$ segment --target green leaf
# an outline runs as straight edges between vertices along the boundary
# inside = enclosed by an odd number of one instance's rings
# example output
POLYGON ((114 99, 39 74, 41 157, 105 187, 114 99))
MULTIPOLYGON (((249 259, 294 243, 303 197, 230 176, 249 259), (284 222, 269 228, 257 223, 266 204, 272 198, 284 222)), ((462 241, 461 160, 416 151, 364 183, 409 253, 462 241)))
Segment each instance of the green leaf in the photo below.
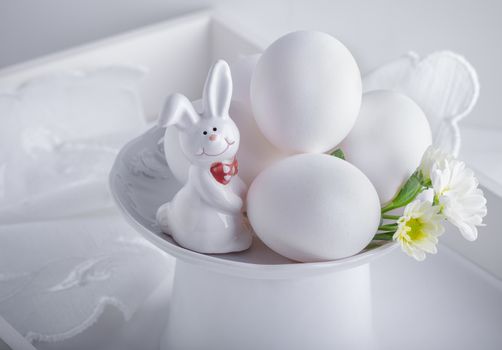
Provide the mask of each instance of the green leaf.
POLYGON ((382 217, 383 219, 392 220, 397 220, 401 217, 397 215, 391 215, 383 214, 382 217))
POLYGON ((378 227, 378 230, 383 231, 395 231, 397 229, 398 225, 399 224, 396 223, 392 224, 382 225, 378 227))
POLYGON ((330 153, 331 155, 339 158, 345 160, 345 156, 343 151, 341 151, 343 150, 339 148, 330 153))
POLYGON ((374 235, 373 240, 384 240, 388 241, 392 240, 392 239, 394 232, 389 232, 387 233, 378 233, 374 235))
POLYGON ((395 198, 388 204, 382 208, 382 213, 384 213, 394 209, 403 207, 413 201, 417 196, 417 195, 423 191, 424 187, 423 187, 421 175, 419 171, 413 173, 400 190, 395 198))

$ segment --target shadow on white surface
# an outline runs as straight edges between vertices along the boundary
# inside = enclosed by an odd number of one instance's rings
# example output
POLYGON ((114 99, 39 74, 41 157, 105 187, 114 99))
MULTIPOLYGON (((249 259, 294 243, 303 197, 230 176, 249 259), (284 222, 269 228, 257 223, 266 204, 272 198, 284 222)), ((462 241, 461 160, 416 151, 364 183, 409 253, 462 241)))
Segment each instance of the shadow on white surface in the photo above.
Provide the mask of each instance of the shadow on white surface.
POLYGON ((417 263, 398 251, 393 252, 375 263, 372 267, 372 275, 375 329, 382 348, 387 350, 396 349, 406 349, 410 350, 421 349, 435 350, 446 349, 477 349, 492 350, 502 349, 502 282, 470 263, 443 245, 440 245, 438 255, 428 257, 424 263, 417 263))
MULTIPOLYGON (((105 310, 101 318, 94 324, 83 332, 72 338, 67 340, 55 343, 43 343, 39 342, 35 343, 38 350, 87 350, 91 349, 100 350, 158 350, 159 346, 160 336, 165 327, 168 312, 169 300, 169 296, 172 286, 172 274, 167 273, 164 281, 157 288, 146 300, 142 306, 129 321, 125 321, 123 315, 115 309, 110 307, 105 310)), ((166 264, 173 264, 172 259, 166 259, 166 264)))
MULTIPOLYGON (((440 255, 430 256, 424 263, 417 263, 397 250, 387 255, 372 265, 373 319, 377 342, 381 349, 390 350, 417 350, 421 349, 436 350, 450 349, 465 350, 471 349, 498 350, 502 348, 502 283, 479 269, 446 247, 440 246, 440 255)), ((148 299, 129 322, 125 323, 119 313, 109 312, 93 326, 72 339, 57 343, 36 344, 38 349, 45 350, 64 349, 129 350, 156 350, 167 318, 171 288, 171 281, 168 277, 148 299)), ((246 341, 253 343, 252 339, 246 341)))
POLYGON ((5 319, 0 316, 0 350, 37 350, 31 344, 8 323, 5 319))

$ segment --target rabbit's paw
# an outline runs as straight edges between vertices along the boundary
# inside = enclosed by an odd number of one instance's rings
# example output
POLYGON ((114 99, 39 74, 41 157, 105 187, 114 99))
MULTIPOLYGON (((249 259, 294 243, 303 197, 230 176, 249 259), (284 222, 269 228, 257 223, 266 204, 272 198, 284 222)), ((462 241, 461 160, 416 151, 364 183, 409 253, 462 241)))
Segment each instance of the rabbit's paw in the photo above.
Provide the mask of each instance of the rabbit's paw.
POLYGON ((240 213, 242 210, 244 202, 243 203, 243 199, 236 195, 233 195, 229 203, 229 211, 232 213, 240 213))
POLYGON ((171 232, 169 228, 169 218, 170 206, 170 202, 168 202, 159 207, 156 214, 156 220, 162 232, 171 235, 171 232))

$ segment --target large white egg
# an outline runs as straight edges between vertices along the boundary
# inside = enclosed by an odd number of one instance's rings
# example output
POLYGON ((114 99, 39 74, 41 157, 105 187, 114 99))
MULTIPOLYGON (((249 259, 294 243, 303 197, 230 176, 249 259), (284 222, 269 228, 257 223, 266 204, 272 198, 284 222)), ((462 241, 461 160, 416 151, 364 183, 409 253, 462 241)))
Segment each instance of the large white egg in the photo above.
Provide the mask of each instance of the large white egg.
MULTIPOLYGON (((240 142, 237 157, 239 164, 239 175, 244 182, 249 185, 258 173, 277 160, 287 156, 275 147, 266 139, 258 128, 251 112, 244 102, 234 100, 230 107, 229 114, 238 127, 240 134, 240 142)), ((167 127, 164 142, 164 151, 168 165, 173 174, 179 182, 184 184, 187 180, 190 163, 183 153, 179 143, 179 131, 174 127, 167 127)), ((193 102, 197 110, 201 109, 200 100, 193 102)))
POLYGON ((244 55, 239 57, 235 60, 230 63, 230 67, 232 72, 233 88, 232 101, 236 101, 245 106, 245 108, 251 108, 250 99, 250 86, 252 75, 259 58, 260 58, 261 54, 255 54, 253 55, 244 55))
POLYGON ((252 107, 258 126, 271 143, 283 150, 297 153, 308 152, 325 152, 337 145, 347 135, 354 124, 360 108, 362 90, 360 73, 356 62, 347 48, 335 38, 325 33, 312 31, 298 31, 283 36, 269 46, 259 59, 252 76, 250 91, 252 107))
POLYGON ((286 158, 276 163, 258 175, 249 189, 247 200, 247 211, 250 222, 257 235, 270 248, 280 254, 293 260, 304 262, 324 261, 343 258, 356 254, 366 247, 376 232, 380 221, 380 205, 377 193, 370 181, 360 170, 344 160, 325 154, 302 154, 286 158))
POLYGON ((265 138, 257 126, 251 111, 247 108, 245 104, 233 101, 230 108, 229 114, 234 121, 238 128, 240 133, 240 140, 239 149, 237 154, 237 158, 239 162, 239 175, 247 185, 250 185, 255 177, 268 166, 272 164, 276 161, 286 156, 286 154, 275 147, 265 138))
POLYGON ((384 90, 369 92, 363 95, 361 110, 355 126, 340 146, 344 153, 347 161, 353 164, 363 171, 373 183, 378 193, 381 203, 385 203, 391 200, 396 194, 400 187, 416 169, 420 163, 423 154, 432 141, 430 126, 424 113, 415 102, 403 94, 384 90))

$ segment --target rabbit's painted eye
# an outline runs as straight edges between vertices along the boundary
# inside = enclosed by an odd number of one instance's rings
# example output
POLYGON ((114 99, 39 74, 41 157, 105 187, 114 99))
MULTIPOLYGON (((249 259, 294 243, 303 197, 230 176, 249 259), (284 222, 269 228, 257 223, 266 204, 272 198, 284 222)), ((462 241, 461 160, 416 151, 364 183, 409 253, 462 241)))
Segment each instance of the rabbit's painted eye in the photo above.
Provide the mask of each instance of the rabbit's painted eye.
POLYGON ((209 132, 205 131, 204 130, 203 135, 207 135, 207 133, 209 132))
POLYGON ((214 126, 212 130, 214 131, 217 131, 217 128, 215 127, 214 126))

